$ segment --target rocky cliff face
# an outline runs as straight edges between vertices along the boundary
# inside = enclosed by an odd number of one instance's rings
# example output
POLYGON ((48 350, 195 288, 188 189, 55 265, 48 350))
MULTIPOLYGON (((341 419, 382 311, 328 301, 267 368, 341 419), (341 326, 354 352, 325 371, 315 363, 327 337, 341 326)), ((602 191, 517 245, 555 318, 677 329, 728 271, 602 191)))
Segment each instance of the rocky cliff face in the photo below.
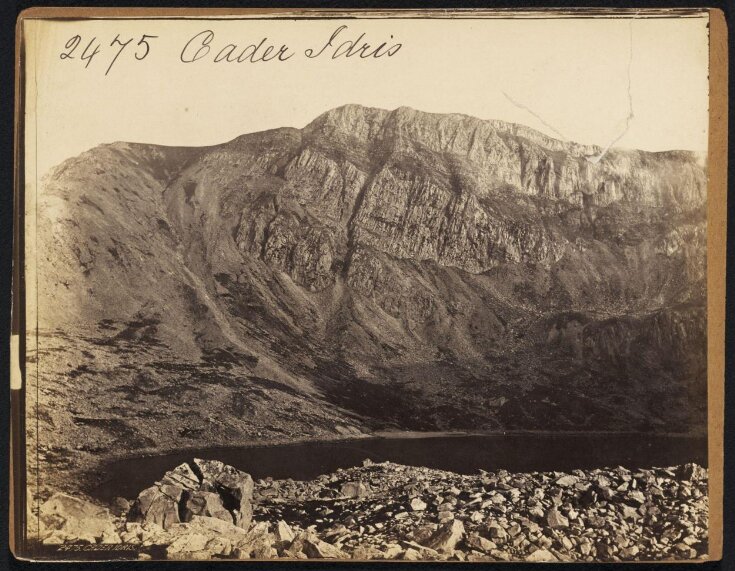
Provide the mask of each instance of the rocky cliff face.
POLYGON ((693 153, 612 150, 596 165, 585 159, 601 149, 553 140, 526 127, 458 115, 435 115, 404 108, 388 111, 349 105, 325 113, 302 130, 282 129, 246 135, 222 145, 192 150, 123 143, 100 146, 60 165, 47 176, 41 198, 40 323, 69 336, 58 352, 74 357, 47 357, 48 379, 60 387, 61 408, 66 391, 83 386, 98 419, 93 430, 78 421, 88 413, 62 412, 49 421, 58 440, 92 432, 111 445, 125 433, 146 434, 145 415, 167 408, 179 418, 156 420, 155 447, 187 439, 193 445, 265 435, 277 439, 383 428, 446 429, 635 429, 679 431, 703 428, 705 420, 705 239, 706 171, 693 153), (137 404, 121 407, 110 400, 111 389, 137 404), (126 427, 115 432, 102 419, 115 418, 126 427))

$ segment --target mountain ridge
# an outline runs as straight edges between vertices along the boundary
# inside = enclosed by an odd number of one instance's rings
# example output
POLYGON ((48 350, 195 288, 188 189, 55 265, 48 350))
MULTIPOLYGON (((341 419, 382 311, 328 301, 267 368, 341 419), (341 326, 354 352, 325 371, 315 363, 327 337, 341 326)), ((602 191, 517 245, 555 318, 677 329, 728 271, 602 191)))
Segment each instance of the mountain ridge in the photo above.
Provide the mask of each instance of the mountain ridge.
POLYGON ((696 431, 706 426, 706 345, 705 326, 706 172, 694 152, 657 153, 612 149, 594 166, 586 158, 594 148, 558 141, 548 149, 511 130, 502 131, 486 121, 459 115, 428 114, 406 108, 388 111, 348 105, 323 113, 303 129, 282 128, 244 135, 222 144, 200 148, 121 143, 100 146, 51 169, 40 196, 39 317, 53 350, 41 356, 55 400, 40 403, 48 413, 46 432, 59 448, 93 440, 106 449, 129 439, 140 447, 214 444, 262 437, 286 441, 307 436, 363 433, 383 429, 508 429, 696 431), (93 428, 78 419, 90 417, 89 406, 100 418, 93 428), (76 402, 80 390, 88 402, 76 402))
MULTIPOLYGON (((321 120, 353 109, 370 111, 375 112, 384 118, 399 112, 410 113, 427 116, 461 119, 488 125, 513 135, 520 135, 536 143, 541 144, 550 149, 559 145, 565 145, 584 150, 588 156, 599 155, 603 150, 603 146, 592 144, 583 144, 553 137, 533 128, 523 124, 499 119, 485 119, 472 115, 461 113, 446 113, 421 111, 408 106, 402 106, 391 110, 354 103, 349 103, 328 110, 322 113, 302 128, 287 126, 278 127, 242 134, 222 143, 217 143, 206 145, 190 145, 184 146, 155 143, 125 141, 121 140, 108 143, 102 143, 93 148, 109 146, 128 145, 154 147, 161 149, 183 150, 188 149, 201 151, 232 144, 244 137, 280 131, 288 131, 297 132, 310 129, 321 120)), ((664 150, 636 150, 640 152, 655 156, 676 156, 698 162, 702 162, 701 152, 693 150, 681 149, 668 149, 664 150)), ((609 151, 616 152, 633 150, 622 147, 612 147, 609 151)))

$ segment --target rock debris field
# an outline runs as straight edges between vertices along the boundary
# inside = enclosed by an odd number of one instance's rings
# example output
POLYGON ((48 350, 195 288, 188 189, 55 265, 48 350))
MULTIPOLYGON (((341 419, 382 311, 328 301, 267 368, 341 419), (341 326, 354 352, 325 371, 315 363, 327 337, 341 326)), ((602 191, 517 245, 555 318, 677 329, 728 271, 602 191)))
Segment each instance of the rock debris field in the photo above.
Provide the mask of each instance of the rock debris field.
POLYGON ((110 548, 99 553, 109 555, 119 549, 123 557, 183 559, 372 559, 491 561, 610 561, 688 559, 706 559, 708 518, 707 470, 693 463, 675 467, 630 470, 623 468, 528 473, 484 472, 472 475, 365 460, 362 466, 337 471, 307 482, 269 479, 254 481, 249 475, 217 461, 197 459, 174 468, 131 501, 118 497, 109 508, 58 492, 30 514, 29 530, 38 530, 41 549, 53 550, 53 546, 103 544, 110 548))

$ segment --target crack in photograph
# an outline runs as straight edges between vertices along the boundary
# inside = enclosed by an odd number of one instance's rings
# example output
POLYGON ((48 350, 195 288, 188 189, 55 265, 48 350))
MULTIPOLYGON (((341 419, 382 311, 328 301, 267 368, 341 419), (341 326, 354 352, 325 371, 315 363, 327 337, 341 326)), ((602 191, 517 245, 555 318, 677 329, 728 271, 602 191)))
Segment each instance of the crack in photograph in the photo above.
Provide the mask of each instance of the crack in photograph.
POLYGON ((595 562, 709 559, 707 290, 709 11, 591 14, 544 12, 369 15, 264 13, 227 17, 27 17, 21 23, 24 51, 24 226, 23 439, 22 557, 47 560, 212 559, 595 562))

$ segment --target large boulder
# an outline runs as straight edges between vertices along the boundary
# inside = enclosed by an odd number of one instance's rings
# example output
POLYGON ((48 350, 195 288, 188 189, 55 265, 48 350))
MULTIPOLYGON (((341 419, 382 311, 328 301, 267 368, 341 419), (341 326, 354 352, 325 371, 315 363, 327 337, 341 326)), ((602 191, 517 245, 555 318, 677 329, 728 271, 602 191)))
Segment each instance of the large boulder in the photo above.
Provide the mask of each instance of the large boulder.
POLYGON ((120 543, 120 539, 108 510, 87 501, 61 493, 56 493, 40 506, 38 519, 39 537, 45 544, 75 543, 120 543))
POLYGON ((251 476, 219 461, 195 459, 192 468, 198 473, 201 482, 200 489, 204 491, 216 492, 221 497, 223 505, 233 513, 235 524, 246 529, 252 521, 252 500, 254 484, 251 476))
POLYGON ((252 504, 253 481, 249 475, 221 462, 196 459, 192 464, 184 463, 169 471, 155 484, 141 492, 128 513, 128 521, 155 524, 167 529, 176 524, 190 521, 197 516, 211 517, 247 529, 252 522, 252 504))
POLYGON ((127 517, 129 521, 133 521, 158 525, 165 529, 174 524, 181 522, 181 512, 180 508, 186 492, 196 491, 200 485, 200 481, 189 465, 185 463, 164 474, 161 479, 152 486, 142 491, 131 507, 127 517))

